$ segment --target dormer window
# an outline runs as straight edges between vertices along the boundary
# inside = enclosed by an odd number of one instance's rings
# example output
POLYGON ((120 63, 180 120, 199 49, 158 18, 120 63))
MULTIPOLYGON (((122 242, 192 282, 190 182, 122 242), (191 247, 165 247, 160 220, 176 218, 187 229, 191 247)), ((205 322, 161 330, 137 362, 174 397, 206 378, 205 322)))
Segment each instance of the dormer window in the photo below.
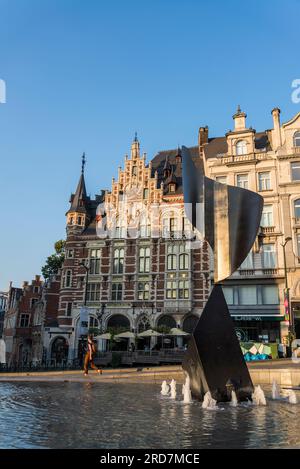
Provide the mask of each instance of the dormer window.
POLYGON ((296 131, 298 132, 295 132, 294 137, 294 147, 300 147, 300 131, 296 131))
POLYGON ((78 225, 82 225, 82 218, 80 215, 78 218, 78 225))
POLYGON ((74 221, 74 219, 72 215, 69 219, 69 224, 72 225, 73 225, 74 221))
POLYGON ((176 187, 175 183, 170 183, 169 186, 169 192, 174 193, 176 189, 176 187))
POLYGON ((236 155, 243 155, 247 154, 247 144, 245 140, 239 140, 236 144, 236 155))

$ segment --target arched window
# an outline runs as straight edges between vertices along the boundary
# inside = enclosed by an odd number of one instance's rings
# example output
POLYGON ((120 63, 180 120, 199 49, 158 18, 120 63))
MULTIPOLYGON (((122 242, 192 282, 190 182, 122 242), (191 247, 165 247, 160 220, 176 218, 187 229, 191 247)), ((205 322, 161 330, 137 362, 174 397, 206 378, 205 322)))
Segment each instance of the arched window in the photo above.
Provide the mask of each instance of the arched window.
POLYGON ((109 319, 107 323, 107 329, 113 328, 114 329, 125 329, 129 330, 130 328, 130 323, 127 317, 121 314, 113 314, 109 319))
POLYGON ((169 244, 167 250, 167 270, 176 270, 177 268, 177 246, 175 245, 169 244))
POLYGON ((300 219, 300 199, 298 199, 294 201, 294 208, 295 218, 300 219))
POLYGON ((123 273, 124 265, 124 249, 122 248, 118 248, 114 250, 114 256, 113 273, 117 273, 118 274, 123 273))
POLYGON ((94 318, 96 317, 90 316, 89 321, 89 327, 92 328, 98 328, 99 324, 98 319, 94 318))
POLYGON ((197 316, 194 315, 190 315, 186 317, 185 318, 183 322, 183 326, 182 328, 185 332, 192 333, 197 324, 197 323, 199 319, 197 316))
POLYGON ((176 325, 176 321, 172 316, 166 315, 159 317, 158 324, 157 322, 158 327, 160 326, 164 326, 170 329, 172 328, 176 328, 177 324, 176 325))
POLYGON ((294 137, 294 147, 300 147, 300 131, 296 131, 298 132, 295 132, 294 137))
POLYGON ((236 155, 243 155, 247 154, 247 144, 245 140, 239 140, 236 144, 236 155))

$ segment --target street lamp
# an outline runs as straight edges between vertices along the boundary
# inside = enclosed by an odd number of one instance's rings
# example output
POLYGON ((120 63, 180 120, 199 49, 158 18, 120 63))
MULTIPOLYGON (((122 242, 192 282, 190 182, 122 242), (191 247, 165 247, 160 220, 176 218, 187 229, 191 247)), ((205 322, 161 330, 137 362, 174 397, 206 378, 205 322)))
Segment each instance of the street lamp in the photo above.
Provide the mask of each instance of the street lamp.
POLYGON ((288 282, 287 270, 286 255, 286 251, 285 249, 288 242, 292 240, 292 238, 290 237, 286 237, 284 243, 280 243, 283 249, 284 269, 285 283, 284 302, 285 306, 285 310, 288 314, 289 324, 289 331, 290 335, 289 340, 291 346, 292 336, 293 334, 294 336, 294 322, 292 313, 290 305, 289 291, 288 282))

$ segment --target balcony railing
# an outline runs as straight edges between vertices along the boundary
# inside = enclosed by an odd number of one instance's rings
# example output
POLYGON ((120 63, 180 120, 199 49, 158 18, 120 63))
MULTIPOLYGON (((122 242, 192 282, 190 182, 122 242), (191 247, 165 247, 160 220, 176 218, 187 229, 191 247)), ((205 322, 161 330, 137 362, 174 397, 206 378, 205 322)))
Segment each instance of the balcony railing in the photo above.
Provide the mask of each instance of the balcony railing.
POLYGON ((278 273, 278 269, 276 268, 264 268, 263 270, 263 274, 266 275, 277 275, 278 273))
POLYGON ((254 275, 255 272, 254 269, 240 269, 239 272, 240 275, 243 276, 250 276, 254 275))
POLYGON ((300 148, 298 145, 297 147, 293 147, 293 150, 295 154, 300 154, 300 148))
POLYGON ((261 233, 264 234, 273 234, 275 231, 275 227, 273 226, 261 226, 260 229, 261 229, 261 233))
POLYGON ((225 156, 221 158, 222 162, 222 164, 233 164, 238 163, 249 162, 255 160, 261 160, 266 159, 266 152, 261 152, 259 153, 251 153, 243 155, 237 155, 225 156))

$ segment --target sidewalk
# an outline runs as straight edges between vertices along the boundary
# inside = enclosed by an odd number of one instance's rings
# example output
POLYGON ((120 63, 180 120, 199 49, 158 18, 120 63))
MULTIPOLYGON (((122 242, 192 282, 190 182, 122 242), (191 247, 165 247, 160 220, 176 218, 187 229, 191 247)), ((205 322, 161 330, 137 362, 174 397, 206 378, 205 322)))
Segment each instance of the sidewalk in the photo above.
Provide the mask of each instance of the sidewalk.
MULTIPOLYGON (((184 379, 184 374, 180 365, 170 365, 168 366, 146 367, 136 368, 104 369, 102 375, 94 371, 90 371, 87 377, 84 376, 82 371, 64 371, 42 372, 6 373, 0 373, 0 382, 69 382, 92 383, 152 383, 159 384, 164 380, 171 380, 173 377, 179 383, 183 383, 184 379)), ((280 360, 272 360, 252 362, 247 364, 254 384, 272 384, 274 379, 279 385, 294 386, 300 386, 300 363, 295 363, 290 359, 282 359, 280 360)))

